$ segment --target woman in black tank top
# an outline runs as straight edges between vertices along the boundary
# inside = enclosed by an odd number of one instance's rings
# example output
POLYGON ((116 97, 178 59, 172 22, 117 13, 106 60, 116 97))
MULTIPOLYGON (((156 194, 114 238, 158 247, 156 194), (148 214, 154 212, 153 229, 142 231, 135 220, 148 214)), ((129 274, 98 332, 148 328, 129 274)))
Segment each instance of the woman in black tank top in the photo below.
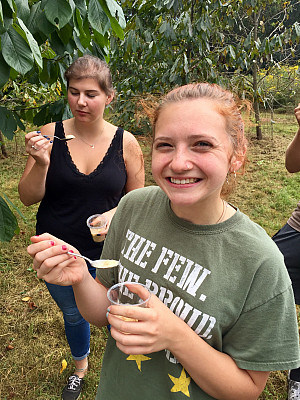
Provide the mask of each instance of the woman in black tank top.
MULTIPOLYGON (((94 214, 104 214, 108 222, 104 235, 106 234, 112 217, 120 199, 127 192, 144 186, 144 170, 142 153, 137 141, 132 134, 105 121, 103 115, 105 108, 113 99, 114 93, 110 71, 107 64, 95 57, 87 55, 77 59, 66 71, 65 76, 68 86, 68 102, 74 117, 67 120, 45 125, 38 131, 29 132, 25 137, 26 149, 29 155, 25 169, 19 184, 20 199, 27 206, 40 202, 37 215, 36 234, 48 232, 70 243, 79 251, 91 259, 99 259, 104 242, 94 242, 86 223, 87 218, 94 214), (64 140, 67 135, 73 135, 73 139, 69 141, 64 140)), ((90 327, 80 314, 76 305, 72 287, 57 286, 46 283, 50 294, 63 312, 66 334, 75 365, 75 371, 62 393, 62 399, 77 399, 80 395, 84 376, 87 372, 90 343, 90 327)), ((95 269, 87 265, 92 276, 95 277, 95 269)))

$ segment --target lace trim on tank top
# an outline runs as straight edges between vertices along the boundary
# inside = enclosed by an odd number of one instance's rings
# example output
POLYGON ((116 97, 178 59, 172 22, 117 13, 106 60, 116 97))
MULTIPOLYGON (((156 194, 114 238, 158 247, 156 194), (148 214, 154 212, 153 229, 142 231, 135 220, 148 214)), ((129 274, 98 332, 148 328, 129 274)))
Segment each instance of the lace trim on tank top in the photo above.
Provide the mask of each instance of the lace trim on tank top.
MULTIPOLYGON (((70 161, 72 168, 80 175, 84 177, 92 177, 98 173, 102 168, 102 166, 109 153, 118 134, 121 128, 117 128, 117 129, 113 138, 103 158, 96 168, 89 174, 86 174, 80 171, 77 167, 73 160, 68 147, 67 142, 64 142, 64 143, 66 147, 66 154, 70 161)), ((62 125, 63 134, 65 137, 65 133, 64 129, 63 124, 62 125)))

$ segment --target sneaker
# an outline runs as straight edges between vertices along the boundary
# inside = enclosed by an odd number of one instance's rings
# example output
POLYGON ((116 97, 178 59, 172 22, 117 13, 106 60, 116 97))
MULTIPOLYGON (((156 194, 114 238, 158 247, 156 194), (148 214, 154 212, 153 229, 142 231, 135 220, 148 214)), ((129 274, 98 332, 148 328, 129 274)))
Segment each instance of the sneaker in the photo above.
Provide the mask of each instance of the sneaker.
POLYGON ((288 400, 300 400, 300 382, 289 379, 288 382, 288 400))
POLYGON ((74 400, 79 399, 84 381, 84 379, 83 378, 79 378, 75 373, 74 375, 70 376, 68 380, 68 384, 64 387, 62 394, 62 399, 65 400, 74 400))

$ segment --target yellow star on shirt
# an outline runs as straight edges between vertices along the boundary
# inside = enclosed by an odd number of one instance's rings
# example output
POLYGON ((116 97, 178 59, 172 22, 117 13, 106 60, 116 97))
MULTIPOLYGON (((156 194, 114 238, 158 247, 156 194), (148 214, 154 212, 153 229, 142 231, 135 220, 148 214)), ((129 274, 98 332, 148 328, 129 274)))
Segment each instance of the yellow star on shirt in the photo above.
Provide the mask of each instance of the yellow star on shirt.
POLYGON ((190 397, 189 391, 188 389, 189 383, 190 385, 191 378, 186 376, 186 374, 184 369, 183 367, 181 374, 179 378, 174 377, 169 374, 168 375, 174 384, 174 385, 171 390, 171 392, 181 392, 188 397, 190 397))
POLYGON ((148 357, 143 355, 129 355, 127 359, 128 360, 136 361, 137 365, 139 370, 141 371, 141 362, 144 361, 146 361, 152 359, 148 357))

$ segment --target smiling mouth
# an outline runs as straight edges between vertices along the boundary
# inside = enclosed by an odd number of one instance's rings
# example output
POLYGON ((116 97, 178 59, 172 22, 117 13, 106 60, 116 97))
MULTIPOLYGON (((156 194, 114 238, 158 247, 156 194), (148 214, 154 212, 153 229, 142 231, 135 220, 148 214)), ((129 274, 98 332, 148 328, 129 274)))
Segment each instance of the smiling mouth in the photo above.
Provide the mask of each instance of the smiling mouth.
POLYGON ((198 178, 187 178, 183 179, 169 178, 169 181, 174 184, 179 184, 181 185, 195 183, 201 180, 198 178))

